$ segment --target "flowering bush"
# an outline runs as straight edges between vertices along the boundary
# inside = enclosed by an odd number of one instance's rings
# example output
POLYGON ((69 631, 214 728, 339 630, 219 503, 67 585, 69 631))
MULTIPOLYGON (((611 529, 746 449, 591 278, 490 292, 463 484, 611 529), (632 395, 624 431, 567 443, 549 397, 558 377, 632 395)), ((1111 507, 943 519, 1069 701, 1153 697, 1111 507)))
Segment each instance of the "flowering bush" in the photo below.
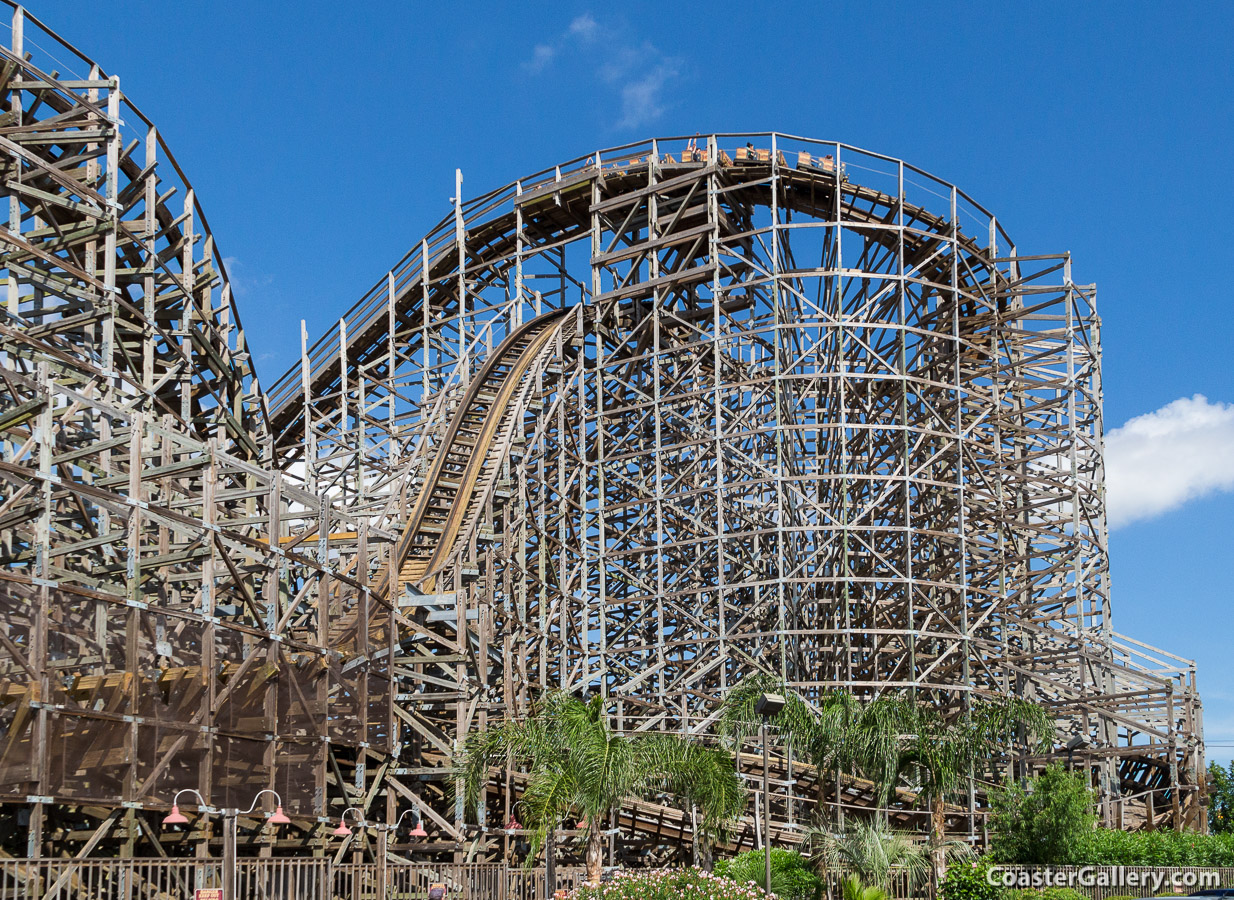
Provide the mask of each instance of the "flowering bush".
POLYGON ((617 873, 609 880, 596 885, 586 884, 565 894, 563 900, 773 900, 775 896, 750 883, 743 883, 714 875, 695 868, 623 871, 617 873))

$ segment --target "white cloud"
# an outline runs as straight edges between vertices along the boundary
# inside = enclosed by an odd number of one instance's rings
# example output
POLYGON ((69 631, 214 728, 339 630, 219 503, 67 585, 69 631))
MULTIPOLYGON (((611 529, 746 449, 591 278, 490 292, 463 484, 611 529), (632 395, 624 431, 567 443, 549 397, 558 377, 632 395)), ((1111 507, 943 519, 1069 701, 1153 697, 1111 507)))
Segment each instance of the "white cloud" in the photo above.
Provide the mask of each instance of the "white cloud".
POLYGON ((555 47, 547 44, 537 44, 533 50, 532 58, 523 63, 523 67, 527 70, 533 73, 537 73, 543 70, 551 63, 557 52, 555 47))
POLYGON ((1170 511, 1189 501, 1212 493, 1234 489, 1234 405, 1210 401, 1203 395, 1197 394, 1190 398, 1181 398, 1155 411, 1130 419, 1126 424, 1109 432, 1106 437, 1107 496, 1110 528, 1114 528, 1170 511))
POLYGON ((573 19, 563 33, 551 42, 535 45, 531 59, 523 62, 523 68, 532 73, 541 73, 554 63, 565 63, 572 59, 588 66, 592 76, 612 92, 612 105, 619 105, 620 115, 614 126, 620 129, 633 129, 649 124, 662 116, 667 106, 665 99, 666 90, 680 73, 682 60, 666 55, 649 42, 633 42, 622 29, 602 24, 589 14, 582 14, 573 19))
POLYGON ((273 277, 266 273, 256 272, 246 263, 234 256, 223 257, 223 264, 226 270, 233 294, 237 298, 242 301, 259 293, 266 293, 266 289, 273 285, 273 277))
POLYGON ((653 64, 660 55, 656 48, 647 41, 638 46, 628 45, 616 45, 608 47, 606 56, 599 61, 595 72, 603 82, 610 84, 618 82, 636 70, 645 68, 653 64))
POLYGON ((663 92, 667 83, 678 74, 675 60, 666 60, 655 67, 643 77, 625 84, 622 88, 622 117, 618 124, 619 128, 636 128, 658 119, 663 113, 663 92))
POLYGON ((585 42, 589 42, 595 39, 599 32, 599 26, 595 19, 589 14, 584 14, 577 17, 571 22, 568 30, 569 34, 574 36, 585 42))

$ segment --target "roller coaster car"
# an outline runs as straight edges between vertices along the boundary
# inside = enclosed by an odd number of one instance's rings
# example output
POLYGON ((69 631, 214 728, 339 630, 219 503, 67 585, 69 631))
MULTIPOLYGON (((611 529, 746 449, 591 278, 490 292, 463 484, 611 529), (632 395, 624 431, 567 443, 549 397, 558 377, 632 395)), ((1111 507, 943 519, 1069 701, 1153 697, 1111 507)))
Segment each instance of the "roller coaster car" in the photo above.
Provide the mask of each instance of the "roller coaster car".
POLYGON ((682 151, 682 162, 706 163, 708 159, 708 153, 706 149, 688 148, 682 151))
MULTIPOLYGON (((815 158, 805 151, 799 151, 797 169, 802 170, 809 170, 820 171, 830 174, 834 174, 836 170, 834 158, 829 154, 819 158, 815 158)), ((844 166, 840 165, 840 174, 842 183, 848 183, 848 178, 844 166)))
MULTIPOLYGON (((749 164, 756 165, 769 163, 771 159, 771 150, 764 148, 755 148, 748 146, 744 148, 738 148, 736 152, 736 161, 740 164, 749 164)), ((787 166, 786 159, 782 151, 777 151, 777 159, 781 166, 787 166)))

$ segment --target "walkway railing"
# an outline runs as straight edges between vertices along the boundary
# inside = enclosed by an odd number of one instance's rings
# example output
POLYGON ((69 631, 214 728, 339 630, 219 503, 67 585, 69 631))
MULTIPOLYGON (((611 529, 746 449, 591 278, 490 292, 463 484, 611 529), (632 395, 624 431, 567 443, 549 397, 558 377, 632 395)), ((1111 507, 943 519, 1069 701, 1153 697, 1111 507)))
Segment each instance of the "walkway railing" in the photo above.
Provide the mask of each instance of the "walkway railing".
MULTIPOLYGON (((236 873, 237 900, 428 900, 432 885, 445 885, 445 900, 542 900, 545 896, 545 871, 494 864, 415 864, 335 863, 325 858, 240 859, 236 873)), ((195 900, 196 891, 221 890, 225 884, 222 863, 216 859, 0 859, 0 900, 195 900)), ((1003 866, 995 874, 1009 887, 1071 887, 1093 900, 1106 900, 1116 896, 1145 897, 1172 893, 1187 894, 1203 888, 1234 885, 1234 868, 1119 866, 1003 866)), ((924 884, 912 885, 902 872, 892 877, 890 896, 896 900, 905 900, 928 893, 924 884)), ((555 890, 571 889, 585 881, 585 869, 558 866, 555 890)), ((835 872, 827 879, 830 897, 840 896, 843 873, 835 872)))
MULTIPOLYGON (((428 900, 431 886, 445 884, 445 900, 539 900, 544 897, 545 869, 526 869, 497 864, 413 864, 335 863, 325 858, 240 859, 236 868, 236 900, 428 900)), ((224 889, 223 863, 216 859, 131 859, 68 859, 0 860, 0 900, 193 900, 199 892, 224 889)), ((585 879, 585 871, 578 867, 557 867, 556 890, 573 888, 585 879)))

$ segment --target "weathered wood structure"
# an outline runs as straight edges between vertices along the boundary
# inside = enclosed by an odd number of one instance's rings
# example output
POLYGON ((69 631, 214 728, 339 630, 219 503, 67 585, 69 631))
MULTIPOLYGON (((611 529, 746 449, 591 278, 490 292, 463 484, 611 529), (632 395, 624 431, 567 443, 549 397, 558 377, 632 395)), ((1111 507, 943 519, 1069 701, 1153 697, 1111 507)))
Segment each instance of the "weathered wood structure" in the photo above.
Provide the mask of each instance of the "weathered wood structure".
MULTIPOLYGON (((195 787, 213 807, 244 807, 260 788, 276 789, 295 825, 281 833, 246 822, 263 853, 325 844, 344 806, 387 824, 414 807, 432 835, 415 849, 473 859, 505 852, 517 836, 501 831, 519 782, 497 775, 475 826, 452 794, 448 758, 466 732, 522 710, 542 686, 604 693, 619 727, 707 734, 723 693, 752 671, 775 672, 808 694, 843 685, 864 696, 904 688, 960 711, 973 693, 1028 695, 1057 712, 1061 739, 1084 738, 1075 760, 1096 772, 1108 821, 1200 824, 1203 757, 1194 665, 1112 631, 1106 559, 1099 336, 1094 289, 1074 283, 1068 256, 1023 256, 993 217, 959 190, 903 162, 847 146, 772 134, 654 140, 591 154, 466 201, 458 179, 454 210, 339 320, 269 391, 259 385, 222 261, 191 186, 151 123, 98 67, 17 7, 1 71, 0 156, 10 217, 0 236, 0 361, 0 796, 10 843, 33 855, 68 841, 96 852, 208 852, 211 819, 172 835, 157 827, 177 788, 195 787)), ((775 835, 788 835, 824 804, 868 807, 872 795, 856 778, 819 790, 811 770, 781 746, 772 800, 775 835)), ((690 839, 691 813, 643 802, 619 816, 631 853, 690 839)), ((980 830, 972 799, 952 816, 957 830, 980 830)), ((909 821, 915 796, 906 784, 897 814, 909 821)), ((1042 763, 1009 748, 1013 766, 1042 763)))

